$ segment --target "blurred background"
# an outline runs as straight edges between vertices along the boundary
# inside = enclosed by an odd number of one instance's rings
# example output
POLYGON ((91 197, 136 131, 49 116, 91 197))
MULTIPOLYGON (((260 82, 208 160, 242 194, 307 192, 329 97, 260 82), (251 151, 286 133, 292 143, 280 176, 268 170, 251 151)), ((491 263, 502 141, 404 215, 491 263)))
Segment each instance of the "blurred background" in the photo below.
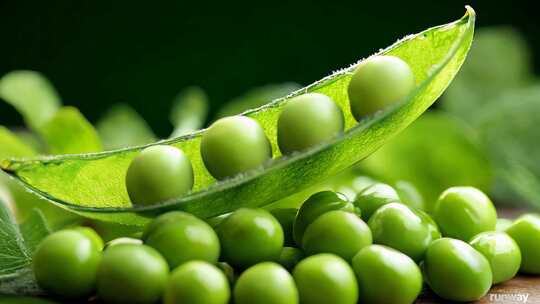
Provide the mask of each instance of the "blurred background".
POLYGON ((416 123, 374 155, 358 165, 355 172, 395 185, 404 180, 411 182, 429 203, 443 190, 452 185, 474 185, 490 193, 497 203, 540 208, 540 84, 536 75, 540 68, 540 25, 533 2, 455 1, 424 1, 389 3, 378 1, 271 1, 245 2, 165 1, 28 1, 2 0, 0 4, 0 77, 0 122, 0 157, 32 155, 38 153, 74 153, 118 148, 183 134, 206 125, 217 117, 238 113, 284 95, 372 54, 406 35, 457 19, 464 14, 464 4, 471 4, 477 12, 477 35, 470 55, 461 73, 438 103, 416 123), (55 142, 55 138, 71 136, 78 140, 72 146, 55 142), (38 109, 31 101, 46 100, 38 109), (17 100, 23 90, 24 100, 17 100))

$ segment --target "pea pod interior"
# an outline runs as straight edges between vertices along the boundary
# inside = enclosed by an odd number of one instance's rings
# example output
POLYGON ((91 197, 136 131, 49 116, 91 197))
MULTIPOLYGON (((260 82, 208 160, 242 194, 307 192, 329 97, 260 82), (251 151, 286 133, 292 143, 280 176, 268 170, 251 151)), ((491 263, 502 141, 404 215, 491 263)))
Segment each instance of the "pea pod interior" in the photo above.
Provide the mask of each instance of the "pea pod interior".
POLYGON ((189 157, 193 165, 195 180, 193 191, 187 195, 146 207, 133 207, 127 195, 124 178, 128 166, 132 159, 144 146, 98 153, 3 160, 0 167, 32 191, 58 205, 89 217, 127 224, 144 224, 153 214, 171 210, 184 210, 201 217, 208 217, 226 213, 241 207, 261 206, 285 197, 337 173, 349 167, 374 152, 390 138, 405 128, 426 110, 443 92, 460 68, 471 45, 474 30, 475 14, 472 8, 468 7, 465 16, 455 22, 431 28, 418 34, 408 36, 376 54, 387 54, 399 57, 410 65, 416 80, 416 88, 408 97, 394 107, 366 118, 357 123, 350 112, 347 91, 347 86, 356 64, 335 73, 289 95, 242 114, 258 120, 272 144, 273 160, 262 167, 223 181, 217 182, 205 168, 200 155, 199 146, 204 130, 158 143, 180 147, 189 157), (299 153, 281 157, 277 142, 277 122, 280 111, 290 98, 307 92, 317 92, 330 96, 343 110, 345 121, 345 133, 337 138, 299 153))

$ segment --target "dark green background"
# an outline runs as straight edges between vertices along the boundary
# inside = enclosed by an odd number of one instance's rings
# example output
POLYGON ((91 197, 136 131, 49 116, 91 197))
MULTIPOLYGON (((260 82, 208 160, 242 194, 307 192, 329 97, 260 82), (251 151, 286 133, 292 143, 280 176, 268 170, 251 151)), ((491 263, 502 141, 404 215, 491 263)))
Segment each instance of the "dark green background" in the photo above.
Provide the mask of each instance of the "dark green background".
MULTIPOLYGON (((0 1, 0 75, 14 69, 30 69, 40 71, 50 78, 67 104, 76 106, 92 121, 96 121, 112 103, 128 102, 143 116, 160 136, 167 136, 172 128, 167 120, 172 99, 181 88, 190 85, 199 85, 208 92, 214 111, 222 103, 254 86, 287 81, 309 84, 334 70, 344 67, 390 44, 404 35, 459 18, 464 12, 464 1, 402 1, 394 3, 387 1, 255 1, 248 2, 166 1, 0 1)), ((536 11, 531 3, 515 1, 483 1, 471 3, 478 13, 479 27, 502 24, 515 26, 524 33, 536 53, 540 50, 539 24, 536 11)), ((21 117, 6 104, 0 102, 0 124, 11 126, 23 123, 21 117)))

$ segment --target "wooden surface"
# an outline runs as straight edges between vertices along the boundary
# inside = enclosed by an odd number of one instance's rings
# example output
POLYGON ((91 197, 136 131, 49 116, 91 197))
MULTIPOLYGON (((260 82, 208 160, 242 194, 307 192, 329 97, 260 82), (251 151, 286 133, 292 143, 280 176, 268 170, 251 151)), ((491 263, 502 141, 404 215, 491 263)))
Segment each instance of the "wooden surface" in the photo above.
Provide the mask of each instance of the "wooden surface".
MULTIPOLYGON (((530 304, 540 304, 540 277, 536 276, 519 276, 507 282, 493 286, 488 294, 483 298, 478 301, 472 302, 470 303, 481 304, 521 304, 525 303, 530 304)), ((416 302, 418 304, 429 304, 450 303, 438 297, 426 288, 423 293, 416 302)))

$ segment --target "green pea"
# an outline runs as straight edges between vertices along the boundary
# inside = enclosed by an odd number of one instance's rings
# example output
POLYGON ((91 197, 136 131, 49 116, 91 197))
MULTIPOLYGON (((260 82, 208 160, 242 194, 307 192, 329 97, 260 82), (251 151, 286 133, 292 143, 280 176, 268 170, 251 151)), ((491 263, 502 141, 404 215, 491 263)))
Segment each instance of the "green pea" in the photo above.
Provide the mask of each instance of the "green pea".
POLYGON ((87 236, 93 243, 96 249, 99 251, 103 250, 104 246, 104 243, 101 237, 97 234, 95 230, 91 228, 79 226, 80 227, 76 227, 72 228, 72 229, 81 233, 87 236))
POLYGON ((317 93, 308 93, 290 99, 283 108, 278 120, 277 129, 278 144, 282 154, 289 154, 296 151, 301 151, 331 139, 343 132, 344 126, 344 121, 342 112, 338 105, 329 97, 325 95, 317 93))
POLYGON ((455 238, 465 241, 469 241, 475 235, 482 232, 495 230, 497 217, 496 211, 490 199, 481 191, 473 187, 452 187, 443 192, 436 203, 433 214, 435 220, 444 236, 455 238))
POLYGON ((110 247, 104 251, 101 263, 99 266, 97 276, 97 286, 98 296, 107 303, 154 303, 161 297, 168 279, 168 266, 165 260, 157 251, 150 247, 145 245, 125 244, 120 244, 110 247))
POLYGON ((294 269, 293 276, 297 286, 301 303, 310 304, 324 304, 328 303, 339 304, 356 304, 358 300, 358 287, 354 273, 346 261, 332 254, 319 254, 307 258, 300 262, 294 269))
POLYGON ((388 246, 397 250, 407 255, 417 262, 421 261, 430 243, 441 236, 437 226, 430 216, 418 209, 412 209, 400 203, 390 203, 378 209, 371 217, 368 224, 372 232, 374 243, 388 246))
POLYGON ((406 181, 398 181, 395 185, 395 189, 402 203, 410 207, 418 209, 425 211, 425 203, 423 198, 421 194, 416 187, 412 184, 406 181))
POLYGON ((288 270, 292 270, 304 257, 303 253, 300 249, 292 247, 283 247, 283 248, 279 257, 278 262, 281 265, 288 270))
POLYGON ((244 116, 233 116, 220 119, 213 123, 204 133, 201 142, 200 150, 205 166, 212 176, 219 180, 234 176, 240 173, 254 169, 262 165, 272 157, 271 146, 262 128, 254 119, 244 116))
POLYGON ((161 202, 181 196, 190 191, 194 182, 193 171, 191 163, 188 157, 179 149, 171 146, 161 145, 156 145, 144 149, 133 159, 128 168, 126 175, 126 187, 130 198, 133 203, 139 205, 148 205, 161 202))
POLYGON ((506 229, 506 231, 516 242, 521 250, 522 260, 520 271, 524 273, 535 274, 540 274, 540 217, 533 214, 527 214, 518 218, 511 226, 506 229))
POLYGON ((503 232, 513 224, 513 221, 509 219, 503 218, 498 218, 496 222, 496 231, 500 231, 503 232))
POLYGON ((95 287, 97 270, 100 258, 100 250, 96 246, 93 239, 89 238, 86 233, 69 229, 56 232, 49 235, 40 243, 34 255, 33 262, 33 270, 39 286, 49 294, 67 298, 81 298, 90 295, 95 287))
POLYGON ((408 304, 413 303, 420 293, 422 286, 422 275, 420 270, 413 260, 406 255, 388 247, 377 245, 371 245, 363 249, 353 258, 352 265, 358 282, 360 298, 362 303, 385 304, 408 304))
POLYGON ((242 273, 238 279, 234 288, 234 304, 296 304, 299 302, 298 297, 298 293, 293 279, 289 273, 282 267, 277 264, 270 262, 265 262, 253 266, 242 273))
POLYGON ((448 238, 442 238, 433 242, 428 248, 423 265, 427 281, 433 291, 439 296, 447 300, 464 302, 477 300, 484 296, 490 289, 492 282, 492 274, 489 262, 483 255, 468 244, 460 240, 448 238))
POLYGON ((519 269, 521 264, 521 253, 519 248, 515 241, 507 234, 503 232, 483 232, 474 237, 469 243, 478 251, 484 255, 490 264, 493 277, 493 284, 497 284, 511 279, 515 276, 519 269))
POLYGON ((353 74, 348 87, 348 93, 352 115, 359 121, 363 118, 376 112, 384 109, 391 105, 400 101, 412 92, 415 86, 415 81, 413 73, 408 64, 400 58, 392 56, 375 56, 367 59, 360 63, 353 74))
POLYGON ((172 211, 160 215, 148 224, 146 226, 142 234, 141 238, 143 241, 147 239, 149 235, 150 235, 156 230, 160 227, 165 226, 169 223, 172 223, 180 221, 187 220, 194 218, 193 215, 185 212, 177 211, 172 211))
POLYGON ((298 212, 293 227, 293 233, 294 239, 297 245, 301 246, 304 233, 308 225, 312 223, 318 217, 326 212, 333 210, 344 210, 354 212, 354 206, 348 202, 346 197, 339 193, 328 191, 321 191, 312 195, 303 203, 298 212))
MULTIPOLYGON (((173 221, 168 221, 153 229, 152 232, 146 235, 144 240, 145 244, 152 247, 162 254, 167 261, 171 269, 191 260, 197 260, 206 261, 213 264, 217 262, 220 254, 220 246, 218 236, 209 224, 193 216, 187 214, 184 216, 179 216, 177 220, 173 221)), ((159 216, 155 221, 162 221, 159 216)))
POLYGON ((291 247, 296 245, 294 240, 293 231, 293 227, 296 216, 298 212, 298 208, 277 208, 270 210, 270 213, 277 219, 281 226, 283 230, 284 234, 284 245, 287 246, 291 246, 291 247))
POLYGON ((398 194, 394 188, 386 184, 380 183, 376 183, 366 188, 358 194, 353 203, 355 207, 362 211, 362 217, 364 221, 368 221, 372 215, 377 209, 386 204, 393 202, 401 202, 398 194))
POLYGON ((171 275, 164 294, 164 304, 228 304, 230 297, 230 291, 228 282, 225 276, 216 266, 200 261, 192 261, 184 264, 174 270, 171 275))
POLYGON ((371 245, 372 241, 372 235, 367 224, 353 213, 339 210, 335 210, 326 213, 320 216, 308 226, 304 234, 302 247, 307 255, 311 255, 319 253, 333 253, 348 261, 350 261, 356 253, 366 246, 371 245))
POLYGON ((115 246, 122 244, 132 244, 139 245, 143 244, 142 240, 128 237, 121 237, 112 240, 106 243, 105 248, 105 250, 110 247, 115 246))
POLYGON ((267 261, 277 261, 283 247, 284 238, 282 229, 278 221, 267 211, 260 209, 254 209, 242 208, 235 211, 220 224, 218 228, 218 232, 222 247, 222 259, 235 267, 245 268, 260 262, 267 261))

